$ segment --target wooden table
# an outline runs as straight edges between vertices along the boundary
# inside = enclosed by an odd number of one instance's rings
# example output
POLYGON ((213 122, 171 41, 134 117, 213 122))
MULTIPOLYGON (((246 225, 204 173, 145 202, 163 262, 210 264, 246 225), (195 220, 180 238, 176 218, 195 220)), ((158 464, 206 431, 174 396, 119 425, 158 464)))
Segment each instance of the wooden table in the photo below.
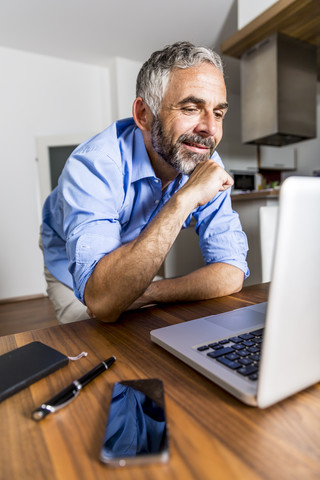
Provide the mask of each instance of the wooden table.
POLYGON ((320 478, 320 388, 318 384, 266 410, 246 406, 152 342, 149 334, 151 329, 233 309, 267 300, 268 284, 245 288, 238 294, 214 300, 186 304, 151 307, 124 314, 116 324, 108 325, 92 320, 0 337, 0 354, 35 340, 39 340, 69 355, 75 355, 84 350, 88 352, 88 357, 74 362, 0 403, 1 434, 0 438, 1 480, 34 480, 149 479, 183 480, 194 479, 237 479, 308 480, 320 478), (170 435, 171 456, 168 464, 138 467, 112 468, 100 463, 99 456, 113 383, 120 380, 158 377, 163 380, 170 435), (93 381, 71 405, 37 423, 30 418, 31 411, 58 391, 110 355, 115 355, 117 360, 110 370, 93 381))

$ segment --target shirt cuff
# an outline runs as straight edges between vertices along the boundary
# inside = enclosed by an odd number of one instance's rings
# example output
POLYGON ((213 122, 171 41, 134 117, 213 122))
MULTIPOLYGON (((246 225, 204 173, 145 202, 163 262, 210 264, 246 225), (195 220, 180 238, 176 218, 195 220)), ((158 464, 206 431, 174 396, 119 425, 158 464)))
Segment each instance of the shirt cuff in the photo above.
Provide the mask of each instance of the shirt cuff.
POLYGON ((247 237, 243 231, 227 231, 211 235, 204 240, 200 241, 200 246, 204 260, 206 264, 217 263, 227 263, 237 267, 243 271, 246 279, 250 273, 246 259, 248 247, 247 237))

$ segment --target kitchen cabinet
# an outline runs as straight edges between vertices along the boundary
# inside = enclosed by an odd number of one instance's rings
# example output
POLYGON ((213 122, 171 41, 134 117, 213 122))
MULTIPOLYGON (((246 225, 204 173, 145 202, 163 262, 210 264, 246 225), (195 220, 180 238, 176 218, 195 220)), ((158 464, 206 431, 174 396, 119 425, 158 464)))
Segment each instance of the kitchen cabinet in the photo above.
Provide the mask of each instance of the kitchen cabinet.
POLYGON ((220 45, 221 53, 236 58, 241 58, 242 54, 259 42, 273 34, 279 32, 302 41, 318 46, 318 58, 317 62, 318 70, 318 80, 320 80, 320 31, 319 27, 320 21, 320 7, 319 0, 279 0, 253 20, 224 41, 220 45))
POLYGON ((268 169, 285 171, 291 171, 296 169, 297 160, 297 149, 290 145, 289 146, 277 147, 260 146, 259 155, 259 170, 268 169))

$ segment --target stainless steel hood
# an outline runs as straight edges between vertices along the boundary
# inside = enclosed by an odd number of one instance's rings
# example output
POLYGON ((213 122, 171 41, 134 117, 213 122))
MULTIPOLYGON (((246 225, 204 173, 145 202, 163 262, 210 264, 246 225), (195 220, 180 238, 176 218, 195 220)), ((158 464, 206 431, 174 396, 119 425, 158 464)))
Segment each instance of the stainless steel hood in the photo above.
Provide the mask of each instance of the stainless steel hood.
POLYGON ((280 146, 285 145, 316 137, 317 54, 315 46, 305 43, 282 34, 277 33, 260 42, 241 56, 241 99, 242 139, 243 143, 280 146))

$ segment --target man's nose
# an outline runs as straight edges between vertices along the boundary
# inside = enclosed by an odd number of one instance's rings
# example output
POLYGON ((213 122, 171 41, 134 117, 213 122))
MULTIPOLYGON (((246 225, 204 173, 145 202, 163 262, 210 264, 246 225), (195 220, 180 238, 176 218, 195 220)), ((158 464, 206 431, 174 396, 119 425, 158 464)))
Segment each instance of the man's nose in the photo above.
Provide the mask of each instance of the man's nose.
POLYGON ((217 130, 218 126, 218 120, 214 112, 207 112, 204 114, 202 114, 196 127, 196 132, 199 134, 206 136, 214 136, 217 130))

